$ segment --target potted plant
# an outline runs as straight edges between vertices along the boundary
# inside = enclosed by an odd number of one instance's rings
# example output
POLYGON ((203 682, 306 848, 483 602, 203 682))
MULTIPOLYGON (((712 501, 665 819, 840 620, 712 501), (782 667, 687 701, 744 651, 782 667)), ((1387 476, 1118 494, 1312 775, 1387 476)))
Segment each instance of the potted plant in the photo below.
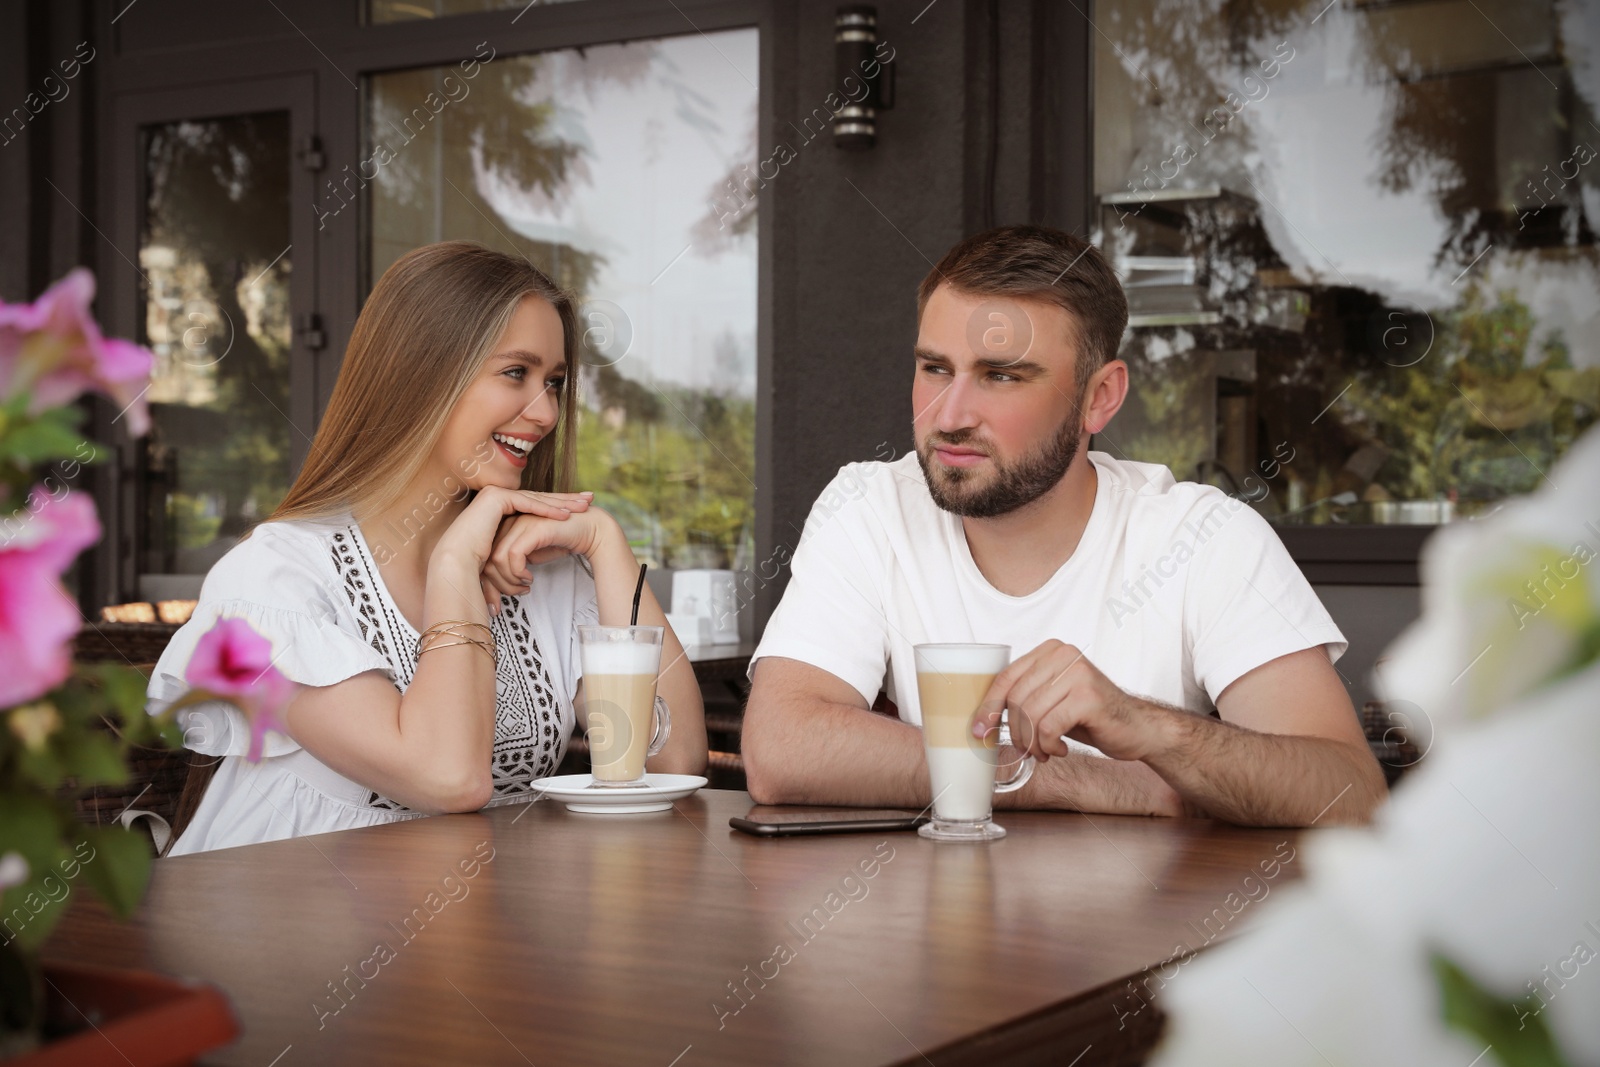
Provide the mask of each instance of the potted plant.
POLYGON ((240 620, 225 620, 203 638, 187 674, 196 689, 157 717, 145 713, 145 676, 129 667, 73 664, 70 643, 83 622, 61 576, 101 533, 92 499, 69 486, 82 467, 102 454, 78 432, 78 397, 95 390, 124 405, 118 416, 137 437, 150 427, 144 398, 154 357, 139 345, 103 337, 89 313, 95 282, 87 270, 72 271, 31 305, 0 304, 0 692, 0 1059, 24 1054, 24 1063, 82 1062, 105 1052, 102 1043, 143 1053, 139 1062, 182 1062, 233 1039, 238 1029, 223 997, 214 990, 152 976, 40 965, 39 949, 64 914, 73 888, 91 888, 119 917, 129 917, 142 898, 152 870, 149 838, 119 826, 89 826, 74 818, 74 798, 91 787, 126 783, 129 745, 182 745, 174 714, 181 705, 209 699, 231 699, 250 716, 258 735, 273 725, 292 688, 270 665, 270 645, 240 620))

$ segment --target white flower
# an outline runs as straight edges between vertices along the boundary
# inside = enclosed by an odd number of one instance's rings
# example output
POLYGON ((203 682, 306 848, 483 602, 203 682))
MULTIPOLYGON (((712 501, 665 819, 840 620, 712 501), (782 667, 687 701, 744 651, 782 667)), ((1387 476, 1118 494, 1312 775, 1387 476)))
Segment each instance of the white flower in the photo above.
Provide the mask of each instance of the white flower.
MULTIPOLYGON (((1157 1065, 1385 1063, 1462 1067, 1482 1052, 1484 1044, 1443 1024, 1438 986, 1427 960, 1437 952, 1463 968, 1480 986, 1509 1002, 1529 995, 1527 983, 1571 958, 1579 941, 1599 955, 1600 898, 1600 779, 1592 770, 1600 759, 1600 664, 1596 664, 1427 759, 1399 789, 1374 831, 1326 831, 1303 842, 1308 881, 1286 891, 1240 939, 1202 955, 1162 992, 1162 1004, 1173 1019, 1157 1065)), ((1599 957, 1557 987, 1540 1015, 1571 1063, 1600 1063, 1600 961, 1599 957)))
POLYGON ((1445 526, 1431 540, 1423 559, 1423 610, 1421 619, 1398 640, 1376 672, 1380 690, 1389 701, 1405 700, 1417 704, 1439 729, 1454 721, 1497 714, 1569 665, 1600 621, 1600 508, 1594 488, 1600 484, 1600 432, 1590 431, 1571 449, 1537 493, 1509 503, 1488 519, 1445 526))
POLYGON ((0 892, 28 881, 31 871, 26 859, 19 853, 12 851, 0 855, 0 892))
POLYGON ((1301 840, 1308 881, 1285 892, 1240 939, 1204 954, 1161 994, 1172 1023, 1154 1064, 1394 1064, 1459 1067, 1476 1061, 1487 1042, 1444 1023, 1440 987, 1429 960, 1442 955, 1491 996, 1509 1003, 1537 994, 1536 1013, 1568 1063, 1600 1063, 1600 757, 1600 659, 1593 658, 1600 618, 1600 432, 1590 432, 1551 474, 1552 486, 1483 521, 1442 529, 1425 554, 1424 618, 1401 638, 1379 678, 1388 699, 1414 702, 1432 719, 1440 742, 1399 788, 1371 830, 1316 831, 1301 840))

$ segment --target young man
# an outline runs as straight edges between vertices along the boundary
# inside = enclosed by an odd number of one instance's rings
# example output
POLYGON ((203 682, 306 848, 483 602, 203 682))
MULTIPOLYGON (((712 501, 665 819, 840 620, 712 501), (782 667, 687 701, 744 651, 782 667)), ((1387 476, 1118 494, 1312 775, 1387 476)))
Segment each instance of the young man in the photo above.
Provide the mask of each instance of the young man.
POLYGON ((757 802, 919 807, 930 803, 912 645, 928 642, 1009 643, 1014 659, 985 697, 980 733, 1007 707, 1014 743, 1041 761, 1026 787, 996 800, 1002 806, 1145 814, 1203 814, 1247 825, 1301 825, 1365 821, 1386 796, 1384 780, 1332 663, 1347 644, 1268 524, 1245 504, 1209 486, 1175 482, 1167 469, 1087 451, 1087 439, 1108 424, 1128 392, 1127 365, 1114 358, 1128 315, 1118 280, 1097 250, 1071 235, 1031 227, 1008 227, 968 238, 950 251, 921 284, 913 395, 914 457, 845 466, 815 507, 793 560, 791 581, 756 653, 742 740, 750 792, 757 802), (900 721, 869 710, 881 686, 899 708, 900 721))

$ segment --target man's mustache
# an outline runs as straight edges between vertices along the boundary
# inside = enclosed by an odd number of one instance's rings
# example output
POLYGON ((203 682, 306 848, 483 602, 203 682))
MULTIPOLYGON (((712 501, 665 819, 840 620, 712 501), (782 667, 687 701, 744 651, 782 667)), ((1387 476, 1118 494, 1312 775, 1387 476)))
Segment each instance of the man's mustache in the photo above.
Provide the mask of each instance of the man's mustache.
POLYGON ((992 456, 993 451, 988 442, 980 438, 974 430, 969 429, 948 433, 934 432, 925 439, 925 446, 930 449, 941 444, 956 447, 971 448, 992 456))

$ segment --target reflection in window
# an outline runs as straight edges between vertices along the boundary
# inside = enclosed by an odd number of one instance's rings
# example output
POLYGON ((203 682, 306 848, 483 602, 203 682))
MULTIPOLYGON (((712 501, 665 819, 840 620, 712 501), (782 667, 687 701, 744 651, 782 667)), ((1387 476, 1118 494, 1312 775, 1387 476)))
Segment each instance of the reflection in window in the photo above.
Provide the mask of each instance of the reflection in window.
POLYGON ((1131 367, 1130 399, 1098 446, 1254 497, 1262 512, 1289 522, 1436 522, 1487 510, 1503 497, 1531 490, 1600 409, 1600 267, 1593 228, 1600 211, 1600 62, 1581 42, 1594 41, 1595 6, 1541 0, 1425 0, 1413 3, 1131 0, 1096 7, 1095 166, 1098 240, 1125 280, 1132 320, 1122 353, 1131 367))
POLYGON ((640 558, 669 568, 746 566, 753 526, 756 251, 752 214, 721 214, 714 205, 734 167, 754 157, 757 98, 757 30, 742 30, 530 55, 373 76, 368 130, 373 280, 404 251, 436 240, 465 238, 526 256, 582 299, 587 337, 579 388, 587 411, 580 425, 579 480, 623 524, 640 558))
POLYGON ((197 597, 202 576, 252 523, 268 515, 287 490, 290 469, 289 378, 289 118, 285 112, 145 127, 143 139, 147 190, 139 256, 145 287, 144 339, 156 356, 149 394, 153 429, 141 446, 143 501, 138 564, 142 599, 197 597))

